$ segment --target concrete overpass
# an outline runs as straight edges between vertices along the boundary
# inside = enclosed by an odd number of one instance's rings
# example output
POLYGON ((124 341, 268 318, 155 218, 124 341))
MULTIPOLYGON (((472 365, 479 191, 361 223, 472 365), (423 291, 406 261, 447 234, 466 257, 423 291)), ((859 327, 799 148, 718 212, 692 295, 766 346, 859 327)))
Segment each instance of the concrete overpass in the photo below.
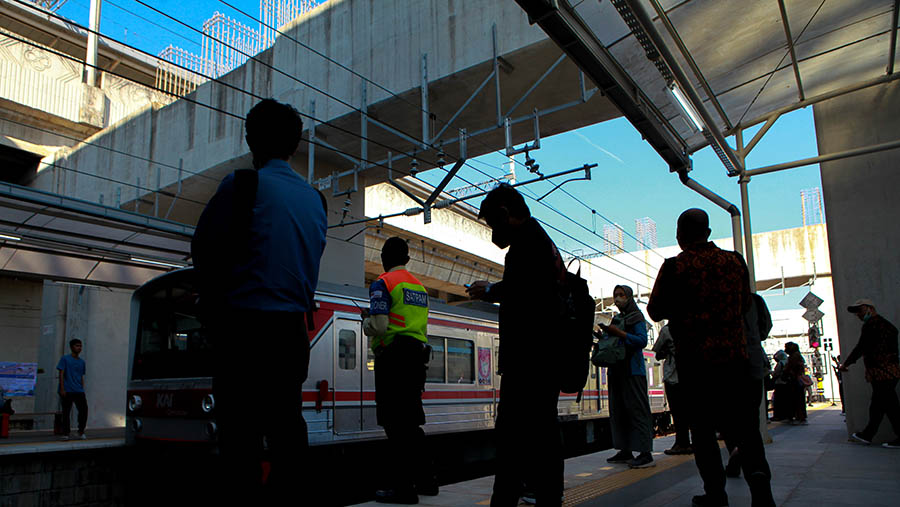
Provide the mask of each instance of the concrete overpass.
MULTIPOLYGON (((364 215, 363 187, 387 179, 388 152, 392 153, 391 165, 397 174, 409 173, 414 158, 419 171, 435 167, 442 150, 449 166, 460 156, 459 129, 467 129, 467 158, 505 148, 504 121, 511 118, 513 143, 520 144, 534 138, 533 111, 537 109, 542 137, 618 116, 616 108, 590 85, 539 28, 529 25, 526 14, 514 3, 449 3, 437 0, 410 3, 402 1, 345 0, 327 2, 289 25, 274 46, 217 81, 208 81, 184 99, 168 105, 152 104, 124 121, 87 139, 84 143, 44 161, 109 179, 94 178, 46 165, 31 185, 95 202, 120 193, 122 206, 146 213, 152 208, 170 210, 167 218, 193 224, 222 177, 233 169, 250 165, 241 118, 258 99, 252 95, 275 97, 322 121, 315 124, 314 179, 321 189, 332 189, 332 208, 349 207, 351 215, 364 215), (306 50, 291 38, 304 43, 370 80, 365 80, 306 50), (128 184, 159 191, 128 188, 128 184)), ((324 268, 323 275, 336 282, 363 283, 362 263, 344 261, 363 258, 362 252, 346 245, 333 244, 325 257, 340 263, 340 269, 324 268)), ((304 144, 291 162, 297 171, 307 176, 309 166, 308 145, 304 144)))

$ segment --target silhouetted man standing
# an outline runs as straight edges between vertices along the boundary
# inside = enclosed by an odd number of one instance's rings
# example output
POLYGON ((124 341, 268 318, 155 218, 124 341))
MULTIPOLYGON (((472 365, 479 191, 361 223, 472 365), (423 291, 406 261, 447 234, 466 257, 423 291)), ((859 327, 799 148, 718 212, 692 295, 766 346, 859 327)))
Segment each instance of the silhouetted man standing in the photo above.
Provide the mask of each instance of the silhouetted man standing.
POLYGON ((271 466, 269 482, 275 496, 296 494, 307 447, 307 430, 302 415, 302 385, 308 374, 309 346, 304 316, 315 308, 314 296, 325 239, 327 221, 321 195, 292 170, 288 162, 300 143, 302 123, 298 112, 289 105, 266 99, 253 106, 245 121, 247 143, 252 153, 255 171, 241 169, 225 178, 199 218, 192 246, 204 323, 213 335, 215 360, 213 388, 220 454, 225 463, 223 483, 214 488, 226 492, 229 502, 244 505, 260 503, 263 436, 269 447, 271 466))
POLYGON ((689 404, 690 427, 696 463, 707 494, 693 497, 693 506, 700 507, 729 505, 725 489, 726 479, 715 430, 720 428, 733 435, 742 457, 742 468, 750 488, 754 507, 774 506, 770 485, 771 472, 767 463, 758 426, 758 411, 763 390, 762 380, 752 379, 743 319, 752 302, 748 269, 742 257, 734 252, 722 250, 708 240, 710 233, 707 213, 699 209, 688 209, 678 218, 677 239, 683 251, 677 256, 666 260, 660 270, 647 308, 650 317, 657 321, 666 319, 678 353, 677 373, 689 404))
POLYGON ((563 463, 557 415, 559 376, 547 359, 556 346, 556 324, 562 313, 558 296, 558 284, 563 268, 561 259, 555 245, 540 225, 531 215, 522 195, 509 185, 501 184, 487 195, 481 205, 479 218, 484 218, 492 231, 492 242, 500 248, 508 248, 502 281, 492 284, 486 281, 474 282, 468 291, 472 297, 500 303, 499 318, 500 349, 498 371, 502 375, 501 392, 496 425, 497 443, 497 467, 491 504, 495 507, 517 506, 524 482, 534 489, 538 505, 548 506, 560 505, 563 491, 563 463))

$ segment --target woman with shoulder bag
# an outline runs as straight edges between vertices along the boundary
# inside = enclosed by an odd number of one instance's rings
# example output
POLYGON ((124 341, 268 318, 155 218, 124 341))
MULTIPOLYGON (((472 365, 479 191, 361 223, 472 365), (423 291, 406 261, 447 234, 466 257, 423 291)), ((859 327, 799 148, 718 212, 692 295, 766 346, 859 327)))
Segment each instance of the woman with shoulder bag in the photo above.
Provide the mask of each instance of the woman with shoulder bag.
POLYGON ((601 330, 611 338, 617 339, 624 344, 625 356, 622 361, 608 367, 609 407, 613 441, 613 447, 620 451, 606 461, 612 463, 626 463, 632 468, 643 468, 655 465, 651 453, 652 449, 653 429, 648 393, 647 375, 643 352, 648 342, 645 317, 635 304, 632 288, 620 285, 615 287, 613 294, 615 304, 619 311, 609 326, 601 326, 601 330), (635 451, 639 453, 637 457, 632 456, 635 451))

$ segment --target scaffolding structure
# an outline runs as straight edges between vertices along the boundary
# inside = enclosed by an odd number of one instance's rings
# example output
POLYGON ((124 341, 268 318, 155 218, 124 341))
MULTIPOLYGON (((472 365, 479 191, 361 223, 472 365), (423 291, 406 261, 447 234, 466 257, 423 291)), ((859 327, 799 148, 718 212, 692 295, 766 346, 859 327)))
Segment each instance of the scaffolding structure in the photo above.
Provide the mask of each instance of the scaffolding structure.
POLYGON ((191 92, 208 79, 216 79, 242 65, 251 57, 269 48, 274 44, 278 30, 299 16, 312 10, 319 4, 320 0, 260 0, 260 27, 255 29, 217 11, 202 25, 201 55, 197 55, 181 48, 170 45, 160 52, 156 78, 157 86, 170 93, 181 97, 191 92))
POLYGON ((204 59, 188 51, 176 46, 170 45, 158 54, 162 61, 158 61, 156 75, 156 87, 168 93, 180 96, 193 92, 203 80, 197 73, 205 73, 206 64, 204 59))

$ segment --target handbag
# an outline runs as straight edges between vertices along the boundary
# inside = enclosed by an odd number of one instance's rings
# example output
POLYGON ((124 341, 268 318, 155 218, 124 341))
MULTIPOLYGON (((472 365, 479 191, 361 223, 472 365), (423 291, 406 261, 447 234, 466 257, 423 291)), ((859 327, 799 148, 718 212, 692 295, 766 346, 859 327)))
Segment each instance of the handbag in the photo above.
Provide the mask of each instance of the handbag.
POLYGON ((599 337, 598 342, 594 345, 594 349, 591 358, 592 364, 599 367, 610 367, 622 362, 625 358, 626 352, 624 343, 620 339, 610 336, 607 332, 599 337))
POLYGON ((812 386, 813 382, 808 374, 803 374, 805 375, 800 376, 800 380, 803 386, 812 386))

